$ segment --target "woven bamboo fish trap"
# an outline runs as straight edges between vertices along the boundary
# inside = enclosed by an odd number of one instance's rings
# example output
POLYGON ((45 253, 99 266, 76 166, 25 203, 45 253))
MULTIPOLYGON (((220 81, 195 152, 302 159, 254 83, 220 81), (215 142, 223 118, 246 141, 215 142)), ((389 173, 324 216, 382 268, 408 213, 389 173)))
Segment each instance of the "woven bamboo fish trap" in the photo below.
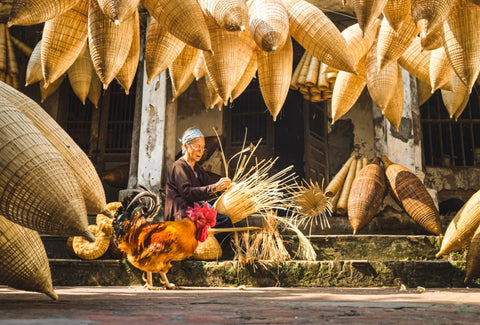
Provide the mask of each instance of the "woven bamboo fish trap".
POLYGON ((445 51, 444 47, 441 47, 432 51, 431 50, 430 67, 429 65, 430 82, 433 92, 440 88, 449 81, 455 76, 455 72, 449 61, 445 51))
POLYGON ((359 74, 357 75, 348 72, 340 71, 338 74, 333 91, 331 108, 332 112, 332 123, 334 123, 350 110, 360 96, 366 84, 365 71, 365 59, 361 59, 356 68, 359 74))
POLYGON ((365 32, 375 20, 379 17, 383 10, 388 0, 352 0, 351 3, 355 12, 361 30, 365 32))
POLYGON ((228 31, 245 31, 248 20, 248 10, 246 1, 242 0, 198 0, 200 6, 205 14, 206 15, 213 19, 218 26, 228 31))
POLYGON ((380 167, 380 158, 374 158, 373 162, 365 166, 358 172, 353 181, 348 199, 348 216, 350 224, 353 230, 354 235, 368 224, 373 218, 378 211, 382 202, 385 189, 385 171, 380 167))
POLYGON ((417 26, 420 33, 425 34, 436 29, 443 24, 447 17, 451 9, 455 2, 451 0, 411 0, 411 9, 413 18, 417 26))
POLYGON ((355 158, 350 165, 348 173, 346 177, 337 203, 336 210, 337 213, 342 215, 346 215, 348 211, 348 199, 353 181, 355 177, 356 168, 357 166, 358 160, 359 159, 355 158))
POLYGON ((42 69, 45 82, 47 86, 52 83, 65 73, 81 53, 84 47, 88 34, 88 28, 87 24, 88 16, 88 2, 82 1, 75 6, 45 23, 42 36, 41 55, 42 69))
POLYGON ((107 17, 103 13, 98 4, 97 0, 91 0, 88 18, 88 36, 90 53, 96 72, 103 84, 105 89, 116 76, 124 64, 129 54, 133 38, 135 22, 137 16, 133 15, 129 17, 122 23, 118 26, 107 17))
POLYGON ((370 50, 366 56, 366 82, 369 93, 373 101, 381 110, 385 109, 393 96, 397 83, 398 71, 397 64, 393 63, 386 66, 380 71, 377 53, 377 41, 375 41, 370 50))
POLYGON ((102 93, 102 84, 93 67, 93 62, 92 65, 92 75, 91 82, 87 98, 94 104, 95 108, 98 108, 99 101, 102 93))
POLYGON ((30 57, 27 65, 26 76, 26 82, 25 86, 27 86, 35 83, 38 82, 43 79, 43 74, 41 64, 41 41, 39 41, 36 45, 30 57))
POLYGON ((172 97, 173 97, 172 101, 174 101, 182 94, 187 90, 194 80, 195 78, 192 73, 191 75, 190 73, 184 81, 180 88, 173 88, 172 91, 172 97))
POLYGON ((274 121, 281 110, 288 94, 292 73, 293 52, 291 39, 288 38, 283 48, 269 52, 261 51, 257 54, 258 64, 258 78, 261 92, 265 103, 272 116, 274 121))
POLYGON ((118 25, 135 12, 141 0, 97 0, 100 7, 105 15, 118 25))
POLYGON ((411 0, 391 0, 387 2, 383 10, 383 14, 385 18, 389 23, 391 27, 395 30, 399 30, 407 17, 411 17, 411 0))
POLYGON ((83 51, 67 71, 68 78, 71 86, 75 94, 80 100, 84 106, 89 91, 92 77, 93 69, 92 63, 89 52, 86 46, 85 46, 83 51))
POLYGON ((16 48, 21 51, 24 55, 28 57, 32 54, 33 50, 32 48, 24 43, 18 39, 12 36, 10 36, 13 43, 16 48))
POLYGON ((39 86, 40 84, 41 101, 42 103, 49 97, 57 91, 63 82, 66 76, 66 74, 62 75, 58 78, 52 83, 48 85, 46 85, 44 80, 43 79, 41 80, 39 86))
POLYGON ((203 55, 203 52, 201 52, 193 70, 193 74, 195 78, 197 81, 206 75, 207 72, 206 67, 205 59, 203 55))
POLYGON ((350 157, 344 164, 334 177, 327 186, 325 190, 325 195, 328 197, 333 197, 336 193, 340 191, 346 177, 348 173, 350 166, 355 159, 355 155, 351 155, 350 157))
POLYGON ((291 36, 305 48, 310 53, 320 61, 339 70, 343 70, 349 72, 355 72, 355 66, 354 59, 345 40, 338 29, 328 17, 319 9, 313 5, 303 0, 284 0, 284 4, 288 12, 291 36))
POLYGON ((74 252, 79 258, 87 260, 92 260, 97 259, 104 255, 107 251, 109 247, 111 238, 105 233, 100 229, 98 225, 89 225, 88 228, 90 232, 94 235, 96 241, 92 242, 86 241, 83 237, 75 236, 72 242, 72 247, 74 252))
POLYGON ((468 96, 465 96, 464 100, 458 109, 455 111, 454 116, 455 121, 458 121, 458 119, 465 109, 469 102, 469 98, 470 96, 466 95, 468 96))
POLYGON ((383 20, 379 31, 377 47, 377 55, 378 67, 380 70, 387 65, 397 61, 414 40, 417 34, 417 28, 409 14, 405 19, 402 27, 395 31, 390 25, 386 19, 383 20))
POLYGON ((288 14, 281 0, 254 0, 249 10, 249 27, 253 38, 260 49, 267 52, 282 48, 289 36, 289 25, 288 14))
POLYGON ((480 191, 477 191, 464 205, 457 213, 448 226, 439 251, 436 255, 438 257, 442 255, 461 250, 469 245, 480 223, 480 191))
POLYGON ((172 35, 154 19, 152 19, 146 36, 145 53, 145 63, 147 75, 148 76, 147 83, 150 84, 152 80, 170 66, 176 58, 182 51, 185 45, 186 44, 172 35))
POLYGON ((442 99, 451 119, 455 114, 462 106, 464 104, 465 98, 469 99, 469 94, 468 89, 456 74, 451 80, 453 87, 453 91, 441 90, 442 99))
POLYGON ((423 105, 432 95, 432 89, 429 84, 426 83, 420 80, 417 80, 418 103, 419 106, 423 105))
POLYGON ((391 162, 386 156, 382 156, 382 161, 385 167, 385 172, 393 193, 401 203, 407 214, 421 226, 428 231, 438 235, 442 235, 439 214, 432 199, 421 180, 411 171, 405 167, 391 162))
POLYGON ((480 72, 480 6, 473 5, 466 0, 459 0, 458 4, 453 7, 444 25, 444 46, 448 57, 456 73, 465 84, 470 92, 480 72))
POLYGON ((466 276, 464 282, 467 283, 471 280, 480 276, 480 230, 479 232, 480 227, 477 227, 469 246, 466 259, 466 276))
POLYGON ((12 6, 8 23, 9 27, 13 25, 32 25, 42 23, 60 15, 74 6, 79 3, 79 0, 46 1, 44 0, 14 0, 12 6))
POLYGON ((214 94, 212 91, 213 90, 210 86, 208 79, 207 81, 208 76, 205 76, 196 81, 196 83, 197 89, 201 100, 204 105, 205 109, 207 109, 211 108, 213 104, 214 94))
POLYGON ((207 72, 216 91, 226 103, 231 96, 231 92, 238 83, 250 61, 251 57, 256 49, 256 45, 248 30, 236 32, 230 32, 218 27, 212 20, 208 19, 206 21, 209 29, 214 55, 208 52, 204 52, 205 59, 207 68, 207 72))
POLYGON ((253 54, 242 76, 237 84, 233 90, 232 89, 231 100, 233 101, 241 95, 251 82, 252 80, 255 76, 257 71, 258 65, 257 54, 255 53, 253 54))
POLYGON ((404 90, 402 74, 401 68, 398 64, 394 64, 398 66, 398 73, 397 78, 398 78, 395 91, 393 95, 386 108, 382 112, 383 114, 395 129, 398 131, 401 123, 404 105, 404 90))
POLYGON ((136 74, 139 60, 140 56, 140 27, 138 10, 135 10, 134 13, 135 18, 132 27, 134 31, 131 45, 128 56, 124 63, 122 67, 116 76, 117 80, 124 89, 127 96, 128 95, 132 84, 136 74))
POLYGON ((183 88, 185 84, 190 81, 195 66, 201 52, 202 51, 191 46, 187 44, 168 69, 172 86, 172 90, 176 93, 175 100, 180 95, 179 90, 183 88))
POLYGON ((420 36, 421 40, 421 46, 423 50, 430 51, 438 48, 443 47, 444 43, 443 32, 443 27, 441 26, 435 30, 430 32, 425 35, 421 34, 420 36))
POLYGON ((367 30, 364 35, 358 24, 354 24, 343 30, 341 34, 345 39, 354 58, 355 66, 365 56, 372 46, 374 41, 377 37, 379 28, 381 24, 381 20, 377 19, 367 30))
POLYGON ((26 228, 12 222, 0 215, 0 255, 3 257, 0 260, 0 284, 7 285, 17 289, 44 293, 55 301, 59 298, 53 289, 51 275, 48 258, 42 241, 39 235, 36 231, 26 228))
POLYGON ((149 13, 170 33, 177 38, 193 47, 206 51, 211 51, 212 47, 208 30, 202 10, 197 0, 143 0, 142 3, 149 13))
MULTIPOLYGON (((0 116, 0 165, 2 169, 0 176, 0 212, 4 217, 25 227, 49 234, 68 235, 79 235, 91 238, 87 228, 87 220, 84 200, 74 175, 62 156, 31 122, 28 118, 8 101, 2 98, 0 116)), ((10 87, 2 83, 2 89, 10 87)))
POLYGON ((89 158, 84 152, 66 132, 45 110, 32 100, 20 92, 6 85, 2 84, 0 88, 0 98, 5 101, 10 103, 29 118, 33 124, 42 134, 58 151, 62 156, 64 160, 70 167, 76 179, 85 200, 86 209, 89 214, 97 214, 105 208, 106 202, 104 189, 95 168, 89 158))

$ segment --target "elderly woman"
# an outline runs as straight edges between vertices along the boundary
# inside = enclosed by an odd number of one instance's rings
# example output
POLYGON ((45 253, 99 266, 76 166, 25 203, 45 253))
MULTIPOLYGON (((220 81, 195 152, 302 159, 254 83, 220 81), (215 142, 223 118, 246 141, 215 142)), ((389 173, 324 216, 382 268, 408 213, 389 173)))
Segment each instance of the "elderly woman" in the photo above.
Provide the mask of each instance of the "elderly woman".
MULTIPOLYGON (((181 220, 186 217, 186 211, 188 207, 192 207, 195 202, 207 201, 213 198, 217 192, 227 189, 231 185, 231 180, 227 177, 222 178, 216 182, 210 176, 198 163, 201 159, 205 150, 205 141, 204 136, 198 128, 189 128, 184 133, 182 137, 182 150, 183 156, 174 162, 168 175, 166 187, 166 199, 164 220, 169 221, 181 220)), ((227 216, 221 214, 217 214, 217 223, 215 228, 225 228, 233 226, 230 220, 227 216)), ((227 243, 228 233, 215 234, 216 238, 224 248, 227 243)))

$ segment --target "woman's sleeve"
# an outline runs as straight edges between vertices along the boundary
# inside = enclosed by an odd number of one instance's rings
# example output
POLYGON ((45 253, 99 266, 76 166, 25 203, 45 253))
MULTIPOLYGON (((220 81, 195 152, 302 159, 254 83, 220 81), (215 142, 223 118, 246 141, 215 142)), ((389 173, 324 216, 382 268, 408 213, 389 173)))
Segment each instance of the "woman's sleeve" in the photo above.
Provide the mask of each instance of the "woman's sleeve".
POLYGON ((215 184, 212 184, 204 186, 199 186, 197 187, 192 185, 192 181, 187 170, 182 166, 178 166, 174 170, 175 183, 180 194, 184 198, 190 202, 194 202, 203 200, 207 200, 215 190, 215 184))

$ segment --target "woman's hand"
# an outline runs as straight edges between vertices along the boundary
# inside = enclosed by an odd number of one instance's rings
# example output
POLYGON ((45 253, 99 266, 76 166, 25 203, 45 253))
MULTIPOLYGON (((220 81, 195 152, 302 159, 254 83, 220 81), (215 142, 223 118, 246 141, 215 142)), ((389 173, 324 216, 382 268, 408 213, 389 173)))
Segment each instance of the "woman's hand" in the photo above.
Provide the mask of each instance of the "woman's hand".
POLYGON ((227 177, 223 177, 225 178, 221 178, 215 185, 216 185, 216 191, 221 191, 226 189, 230 186, 231 182, 231 179, 227 177))

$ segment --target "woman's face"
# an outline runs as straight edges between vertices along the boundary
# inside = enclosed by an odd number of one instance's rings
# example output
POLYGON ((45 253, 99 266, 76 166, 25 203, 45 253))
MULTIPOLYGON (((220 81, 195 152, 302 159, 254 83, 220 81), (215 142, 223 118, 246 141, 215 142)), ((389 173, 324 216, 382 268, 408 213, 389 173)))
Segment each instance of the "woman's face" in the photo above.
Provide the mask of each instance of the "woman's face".
POLYGON ((205 141, 204 137, 197 137, 189 144, 185 144, 187 157, 197 162, 201 159, 205 150, 205 141))

